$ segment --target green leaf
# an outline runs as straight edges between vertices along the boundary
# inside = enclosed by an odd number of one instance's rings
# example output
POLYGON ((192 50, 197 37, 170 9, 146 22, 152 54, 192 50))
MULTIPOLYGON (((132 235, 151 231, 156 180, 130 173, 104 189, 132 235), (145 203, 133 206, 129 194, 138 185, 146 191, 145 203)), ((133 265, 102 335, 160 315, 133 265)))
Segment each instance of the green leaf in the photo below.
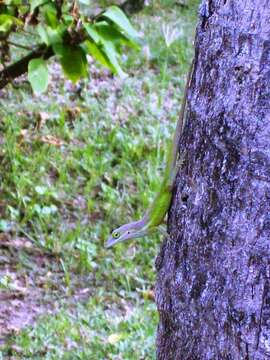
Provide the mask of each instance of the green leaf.
POLYGON ((57 18, 57 11, 54 5, 52 4, 48 4, 44 6, 43 7, 43 12, 47 25, 51 27, 52 28, 56 28, 59 24, 59 22, 57 18))
POLYGON ((62 18, 65 24, 69 26, 70 25, 73 23, 74 19, 71 15, 67 14, 62 14, 62 18))
POLYGON ((62 37, 65 31, 66 31, 66 27, 62 24, 61 24, 56 28, 52 28, 49 26, 45 27, 40 24, 38 24, 37 29, 37 31, 42 40, 47 46, 52 45, 58 43, 62 43, 62 37))
POLYGON ((105 53, 113 67, 115 72, 122 78, 124 78, 128 75, 121 69, 121 67, 118 61, 118 57, 119 55, 116 50, 114 44, 110 41, 103 40, 103 48, 105 53))
POLYGON ((118 43, 124 38, 125 39, 127 39, 124 34, 119 31, 113 24, 110 24, 104 21, 96 23, 95 26, 95 30, 98 32, 100 39, 103 38, 107 40, 109 40, 113 42, 118 43))
POLYGON ((100 63, 106 67, 114 71, 114 69, 112 65, 110 63, 108 59, 100 47, 93 42, 86 40, 83 45, 87 53, 89 54, 94 58, 100 63))
POLYGON ((120 45, 125 45, 139 49, 137 48, 139 47, 138 42, 137 42, 130 38, 129 38, 117 28, 116 28, 114 24, 108 24, 107 22, 103 21, 95 24, 95 29, 98 33, 98 34, 102 43, 102 39, 108 40, 114 43, 119 49, 120 50, 120 45))
POLYGON ((84 22, 84 26, 89 37, 89 38, 84 44, 87 53, 91 55, 98 61, 103 65, 111 69, 115 73, 116 73, 123 78, 127 76, 125 72, 121 68, 118 59, 120 53, 121 45, 138 46, 134 41, 129 39, 113 24, 106 21, 100 21, 93 25, 85 23, 84 22))
POLYGON ((111 6, 101 15, 109 19, 113 22, 131 38, 138 38, 139 36, 138 32, 137 32, 131 24, 129 20, 124 13, 119 7, 115 6, 111 6))
POLYGON ((23 22, 15 17, 11 15, 5 14, 1 14, 0 17, 0 32, 6 32, 10 30, 13 24, 17 25, 18 26, 22 26, 23 24, 23 22))
POLYGON ((38 59, 33 59, 29 62, 28 67, 28 79, 35 93, 41 93, 45 91, 46 91, 48 84, 49 77, 48 72, 47 65, 44 59, 40 58, 36 58, 38 59))
POLYGON ((100 38, 100 37, 98 33, 94 27, 95 26, 89 25, 91 24, 84 23, 84 27, 86 30, 88 34, 91 38, 92 39, 93 39, 95 43, 99 43, 101 39, 100 38))
POLYGON ((5 5, 18 6, 22 6, 23 4, 22 5, 23 1, 21 0, 4 0, 5 5))
POLYGON ((49 38, 46 30, 40 23, 39 23, 36 28, 39 35, 43 43, 45 43, 48 47, 50 44, 49 38))
POLYGON ((5 15, 0 15, 0 30, 1 34, 2 32, 4 33, 8 32, 11 28, 13 24, 12 20, 7 18, 5 19, 2 17, 5 15))
POLYGON ((59 56, 61 65, 65 75, 75 84, 81 77, 86 77, 88 73, 87 68, 87 63, 86 56, 83 50, 80 46, 74 46, 59 44, 55 44, 53 47, 55 54, 59 56))
POLYGON ((30 7, 30 11, 32 14, 35 9, 36 8, 46 2, 48 1, 45 0, 31 0, 30 4, 31 3, 30 7))

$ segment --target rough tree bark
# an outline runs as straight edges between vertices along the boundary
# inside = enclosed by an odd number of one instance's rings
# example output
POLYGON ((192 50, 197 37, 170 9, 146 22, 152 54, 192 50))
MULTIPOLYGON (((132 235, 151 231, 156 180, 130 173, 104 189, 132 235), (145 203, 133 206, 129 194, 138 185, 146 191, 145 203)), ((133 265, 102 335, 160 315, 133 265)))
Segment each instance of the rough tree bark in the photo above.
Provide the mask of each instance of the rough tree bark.
POLYGON ((156 300, 160 317, 157 338, 157 359, 162 360, 206 360, 239 359, 261 360, 270 359, 270 0, 205 0, 200 9, 200 18, 195 41, 195 67, 190 88, 186 124, 179 151, 185 154, 185 162, 177 177, 175 194, 169 216, 168 226, 173 240, 164 244, 156 262, 158 273, 156 292, 156 300))

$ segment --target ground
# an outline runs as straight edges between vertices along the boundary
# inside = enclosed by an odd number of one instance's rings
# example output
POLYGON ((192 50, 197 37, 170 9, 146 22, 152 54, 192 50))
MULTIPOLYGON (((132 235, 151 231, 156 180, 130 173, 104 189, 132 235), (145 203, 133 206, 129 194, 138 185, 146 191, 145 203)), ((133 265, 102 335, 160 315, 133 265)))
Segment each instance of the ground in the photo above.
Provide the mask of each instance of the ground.
POLYGON ((180 107, 187 69, 192 56, 192 45, 197 3, 189 0, 186 7, 172 0, 155 2, 133 18, 132 22, 142 35, 143 43, 140 51, 130 51, 122 56, 123 66, 129 75, 127 79, 121 80, 89 59, 89 78, 74 85, 64 79, 57 63, 50 61, 50 87, 45 95, 33 96, 25 77, 16 80, 15 87, 10 85, 0 92, 0 110, 0 161, 3 171, 0 175, 1 187, 0 204, 0 359, 150 359, 155 359, 155 334, 158 318, 154 301, 154 288, 155 276, 154 261, 162 240, 161 236, 157 235, 122 244, 110 250, 104 249, 104 243, 111 229, 142 215, 157 189, 162 173, 167 142, 172 136, 180 107), (174 35, 175 41, 169 44, 174 35))

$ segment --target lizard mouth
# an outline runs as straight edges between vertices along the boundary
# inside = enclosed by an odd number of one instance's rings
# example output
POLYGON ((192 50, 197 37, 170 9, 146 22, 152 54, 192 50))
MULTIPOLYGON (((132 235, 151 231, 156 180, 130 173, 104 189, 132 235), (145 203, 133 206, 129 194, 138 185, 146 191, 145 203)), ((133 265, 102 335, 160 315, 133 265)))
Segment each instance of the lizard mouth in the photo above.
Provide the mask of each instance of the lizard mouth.
POLYGON ((121 236, 117 238, 115 238, 111 237, 107 240, 105 244, 105 248, 109 248, 116 244, 117 243, 122 241, 121 236))
POLYGON ((117 239, 109 238, 111 239, 107 240, 104 246, 106 247, 104 248, 109 248, 114 245, 117 241, 117 239))
POLYGON ((109 248, 118 243, 129 239, 132 238, 132 233, 130 230, 128 231, 117 238, 111 237, 109 238, 105 244, 105 248, 109 248))

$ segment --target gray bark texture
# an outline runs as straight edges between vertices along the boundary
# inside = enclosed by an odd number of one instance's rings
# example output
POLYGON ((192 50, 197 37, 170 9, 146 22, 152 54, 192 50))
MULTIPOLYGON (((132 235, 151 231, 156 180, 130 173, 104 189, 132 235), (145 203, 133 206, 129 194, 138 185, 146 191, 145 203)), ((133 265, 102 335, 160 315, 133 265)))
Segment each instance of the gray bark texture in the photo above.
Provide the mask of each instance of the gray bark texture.
POLYGON ((184 163, 177 176, 173 200, 169 215, 168 224, 171 241, 165 241, 156 260, 158 275, 156 287, 156 301, 160 317, 157 336, 157 360, 164 360, 261 360, 270 359, 270 0, 205 0, 201 6, 195 42, 195 66, 189 90, 185 129, 181 140, 180 153, 184 154, 184 163))

